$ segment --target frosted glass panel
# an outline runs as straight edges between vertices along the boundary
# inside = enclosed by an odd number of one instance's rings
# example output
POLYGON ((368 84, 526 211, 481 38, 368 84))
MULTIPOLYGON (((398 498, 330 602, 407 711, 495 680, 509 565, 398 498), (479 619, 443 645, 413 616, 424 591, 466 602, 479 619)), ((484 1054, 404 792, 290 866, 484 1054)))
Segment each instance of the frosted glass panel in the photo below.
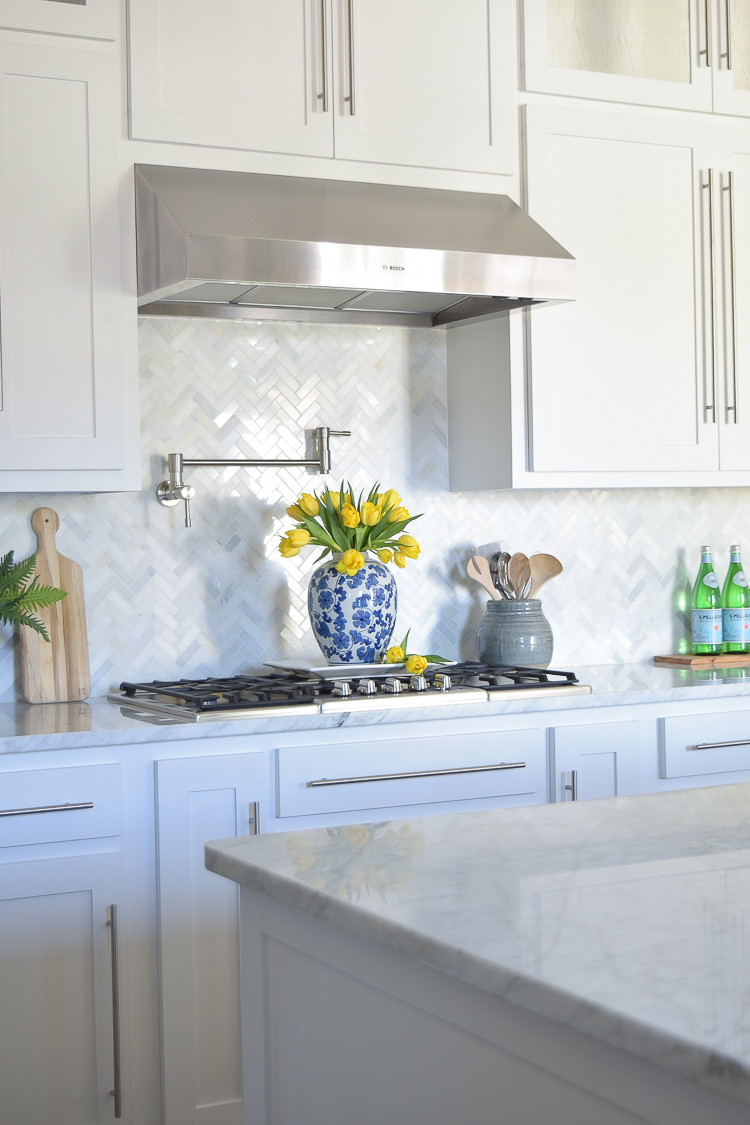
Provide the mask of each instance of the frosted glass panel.
POLYGON ((733 83, 734 89, 750 91, 750 0, 731 0, 730 12, 731 16, 731 55, 733 83))
MULTIPOLYGON (((558 0, 547 0, 549 62, 551 66, 684 83, 690 83, 690 23, 689 0, 558 0)), ((741 0, 742 7, 750 8, 750 0, 741 0)))

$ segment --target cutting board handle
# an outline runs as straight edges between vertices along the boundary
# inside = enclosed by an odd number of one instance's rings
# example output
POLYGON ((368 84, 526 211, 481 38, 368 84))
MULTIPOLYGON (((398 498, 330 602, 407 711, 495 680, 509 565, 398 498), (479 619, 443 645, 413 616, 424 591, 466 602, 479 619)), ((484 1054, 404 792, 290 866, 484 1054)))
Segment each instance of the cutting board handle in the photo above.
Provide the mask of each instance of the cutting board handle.
POLYGON ((46 507, 35 510, 31 518, 32 527, 37 534, 40 549, 55 550, 55 536, 60 524, 59 515, 53 510, 46 507))

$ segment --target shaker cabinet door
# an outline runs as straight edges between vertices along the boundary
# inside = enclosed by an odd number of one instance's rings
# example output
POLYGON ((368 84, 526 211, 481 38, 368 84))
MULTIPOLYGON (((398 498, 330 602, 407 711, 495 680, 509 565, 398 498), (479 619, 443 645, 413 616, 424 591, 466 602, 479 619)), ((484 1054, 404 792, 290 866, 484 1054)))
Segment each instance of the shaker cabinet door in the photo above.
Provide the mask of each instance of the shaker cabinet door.
POLYGON ((330 68, 330 0, 183 0, 130 0, 131 134, 138 139, 329 157, 333 155, 332 78, 330 68))
POLYGON ((750 471, 750 133, 738 129, 730 131, 725 151, 715 170, 716 184, 717 271, 721 277, 721 302, 717 314, 720 405, 720 461, 722 470, 750 471))
POLYGON ((636 794, 640 791, 639 723, 635 721, 616 722, 556 727, 550 732, 551 756, 551 800, 559 802, 594 799, 636 794))
POLYGON ((709 325, 719 297, 710 252, 716 233, 709 221, 709 202, 718 189, 715 177, 707 191, 708 171, 715 162, 708 129, 692 123, 531 106, 527 108, 528 210, 577 260, 577 299, 567 304, 536 310, 529 318, 530 459, 535 476, 570 471, 599 473, 598 483, 627 483, 629 474, 718 470, 719 377, 717 343, 709 325))
POLYGON ((334 0, 334 55, 336 63, 336 102, 335 151, 338 158, 396 164, 514 174, 517 162, 516 115, 513 93, 515 85, 515 6, 507 0, 385 0, 334 0))
POLYGON ((120 221, 119 70, 116 56, 107 48, 26 45, 0 37, 0 145, 4 158, 0 194, 0 490, 91 491, 140 487, 135 300, 128 301, 123 282, 123 245, 131 228, 120 221))
POLYGON ((701 0, 610 0, 605 5, 599 0, 523 0, 525 84, 527 90, 636 104, 708 111, 712 109, 712 35, 705 19, 711 20, 710 7, 701 0))
POLYGON ((30 862, 0 863, 0 1112, 0 1120, 9 1125, 106 1125, 114 1119, 116 1088, 124 1122, 131 1119, 125 1076, 124 989, 119 976, 124 960, 121 857, 117 854, 99 854, 30 862), (118 906, 115 935, 121 955, 116 963, 112 958, 111 905, 118 906), (123 1006, 113 1011, 113 981, 123 1006), (113 1036, 115 1026, 121 1033, 118 1045, 113 1036))
POLYGON ((267 791, 265 757, 262 751, 162 761, 156 763, 158 832, 157 836, 158 904, 162 1018, 163 1099, 165 1125, 243 1125, 240 1048, 237 886, 205 869, 203 848, 207 840, 249 834, 249 806, 267 791))

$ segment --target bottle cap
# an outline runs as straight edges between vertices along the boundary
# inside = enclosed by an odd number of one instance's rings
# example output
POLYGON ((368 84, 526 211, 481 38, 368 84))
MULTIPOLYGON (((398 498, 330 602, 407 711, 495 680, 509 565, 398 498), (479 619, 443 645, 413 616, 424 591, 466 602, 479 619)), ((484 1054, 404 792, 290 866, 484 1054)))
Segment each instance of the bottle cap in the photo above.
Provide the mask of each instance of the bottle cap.
POLYGON ((730 546, 730 552, 732 552, 739 553, 741 549, 740 545, 738 544, 734 544, 730 546))
POLYGON ((710 552, 711 550, 711 546, 709 545, 702 545, 700 549, 702 553, 710 552))

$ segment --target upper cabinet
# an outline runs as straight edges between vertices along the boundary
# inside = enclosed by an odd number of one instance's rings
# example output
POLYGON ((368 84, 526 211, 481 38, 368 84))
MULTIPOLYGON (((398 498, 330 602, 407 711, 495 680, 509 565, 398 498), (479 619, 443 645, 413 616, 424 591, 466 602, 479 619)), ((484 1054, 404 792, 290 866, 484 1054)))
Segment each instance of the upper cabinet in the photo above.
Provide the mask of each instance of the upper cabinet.
POLYGON ((222 0, 130 0, 131 58, 131 129, 133 138, 395 164, 510 174, 515 171, 515 17, 511 0, 274 0, 222 0))
POLYGON ((709 0, 610 0, 605 5, 599 0, 523 0, 525 85, 528 90, 629 103, 709 111, 712 107, 712 70, 715 60, 709 0))
POLYGON ((617 0, 602 4, 600 0, 524 0, 524 40, 525 86, 527 90, 630 103, 750 116, 750 0, 617 0))
POLYGON ((114 40, 118 37, 120 10, 118 0, 0 0, 0 28, 53 34, 90 39, 114 40))
POLYGON ((104 491, 140 488, 140 463, 137 401, 138 383, 134 296, 128 295, 123 278, 123 248, 133 247, 133 220, 121 220, 121 169, 119 153, 119 67, 110 47, 21 43, 0 35, 0 147, 5 161, 0 186, 0 488, 4 491, 104 491))

